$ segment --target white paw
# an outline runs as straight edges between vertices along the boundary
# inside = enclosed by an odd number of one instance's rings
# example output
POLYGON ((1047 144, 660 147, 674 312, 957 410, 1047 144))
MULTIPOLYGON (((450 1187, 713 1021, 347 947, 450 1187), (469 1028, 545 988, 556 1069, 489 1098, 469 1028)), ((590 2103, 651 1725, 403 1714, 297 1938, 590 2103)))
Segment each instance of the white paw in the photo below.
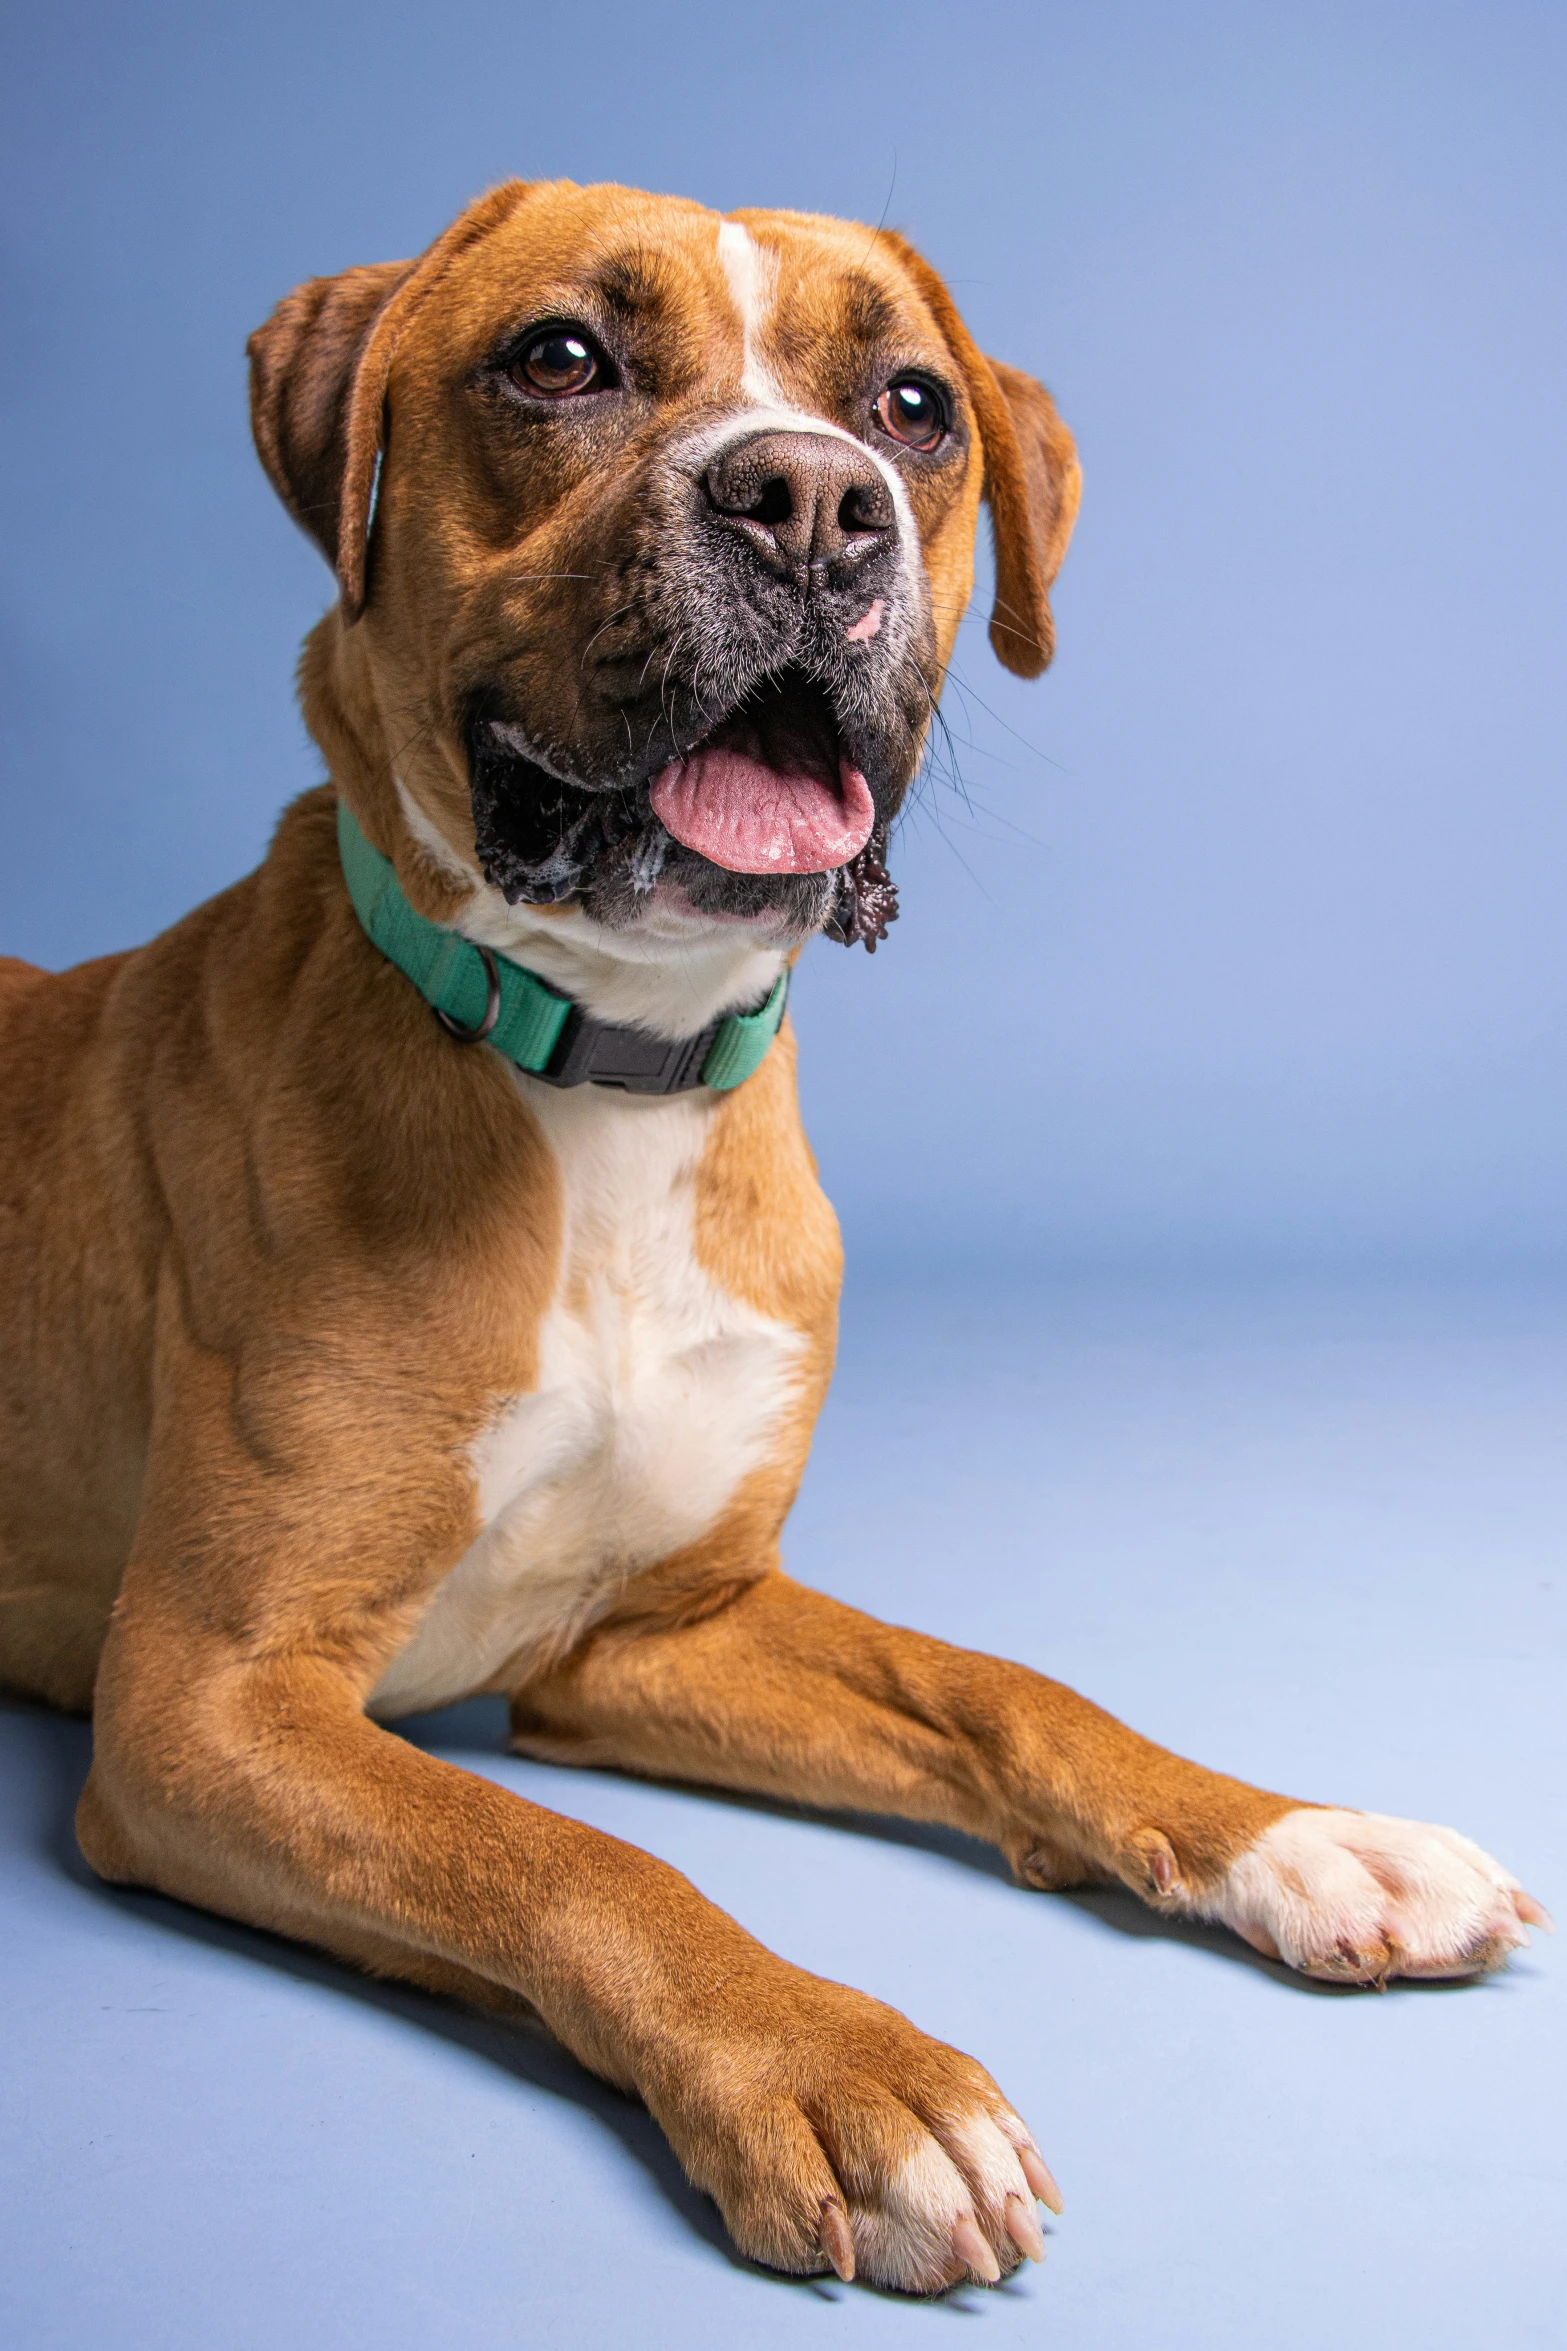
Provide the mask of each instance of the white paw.
POLYGON ((1551 1926, 1548 1916, 1511 1875, 1468 1839, 1449 1829, 1376 1814, 1302 1807, 1279 1818, 1231 1868, 1221 1886, 1200 1906, 1202 1915, 1224 1922, 1259 1950, 1315 1977, 1382 1985, 1391 1977, 1453 1978, 1475 1975, 1504 1964, 1512 1949, 1528 1945, 1527 1924, 1551 1926))
POLYGON ((696 2185, 714 2196, 740 2249, 771 2266, 805 2275, 831 2267, 841 2277, 932 2295, 965 2279, 994 2285, 1025 2256, 1038 2261, 1046 2252, 1034 2200, 1059 2213, 1061 2198, 1029 2131, 976 2061, 922 2034, 894 2010, 760 1953, 738 1992, 705 2001, 643 2091, 696 2185))
POLYGON ((824 2246, 838 2271, 913 2292, 929 2292, 964 2274, 992 2285, 1011 2269, 1020 2254, 1042 2261, 1046 2248, 1033 2209, 1037 2195, 1059 2209, 1059 2196, 1022 2123, 1008 2110, 997 2120, 976 2111, 947 2125, 945 2146, 924 2133, 880 2180, 859 2182, 860 2194, 851 2196, 848 2236, 852 2257, 845 2265, 824 2236, 824 2246))

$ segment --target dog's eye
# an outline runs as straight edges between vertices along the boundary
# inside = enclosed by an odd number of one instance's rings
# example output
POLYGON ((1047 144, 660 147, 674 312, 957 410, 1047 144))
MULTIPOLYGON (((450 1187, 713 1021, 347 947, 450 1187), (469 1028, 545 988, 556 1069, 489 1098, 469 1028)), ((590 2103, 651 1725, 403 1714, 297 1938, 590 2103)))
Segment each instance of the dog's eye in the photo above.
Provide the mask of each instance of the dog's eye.
POLYGON ((607 387, 608 370, 595 346, 582 333, 570 328, 557 327, 544 330, 525 345, 507 369, 513 380, 524 390, 554 398, 607 387))
POLYGON ((875 405, 875 413, 885 432, 905 446, 922 452, 934 449, 946 434, 949 423, 945 402, 935 388, 920 378, 905 376, 894 379, 881 393, 875 405))

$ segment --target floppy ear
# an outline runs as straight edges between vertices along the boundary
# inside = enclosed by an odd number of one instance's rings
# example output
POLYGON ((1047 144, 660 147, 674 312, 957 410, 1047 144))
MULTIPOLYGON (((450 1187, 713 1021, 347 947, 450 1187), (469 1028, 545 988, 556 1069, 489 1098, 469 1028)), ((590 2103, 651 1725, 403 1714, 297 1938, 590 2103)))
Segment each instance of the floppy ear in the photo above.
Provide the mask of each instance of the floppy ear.
POLYGON ((984 495, 990 507, 995 551, 995 600, 989 631, 993 648, 1004 666, 1023 677, 1034 678, 1049 664, 1054 648, 1054 629, 1048 597, 1070 537, 1080 498, 1081 475, 1073 440, 1044 387, 1025 373, 985 357, 974 343, 940 277, 898 234, 882 231, 909 268, 963 371, 978 423, 984 462, 984 495))
POLYGON ((998 417, 990 428, 982 424, 995 549, 996 587, 989 635, 1001 663, 1022 677, 1037 677, 1047 665, 1054 651, 1054 625, 1048 596, 1067 549, 1080 502, 1081 471, 1072 435, 1060 418, 1049 393, 1036 379, 1003 363, 981 359, 1000 392, 1010 424, 1008 433, 998 417))
POLYGON ((287 296, 249 339, 251 421, 255 444, 264 468, 285 507, 338 572, 345 606, 354 592, 362 603, 363 579, 351 581, 344 560, 343 531, 351 391, 377 315, 415 265, 403 262, 349 269, 336 277, 312 279, 287 296))
POLYGON ((383 444, 387 388, 398 340, 414 311, 452 261, 510 213, 526 189, 512 181, 493 190, 462 214, 417 261, 373 265, 309 281, 285 298, 249 340, 252 432, 263 466, 289 513, 315 540, 336 571, 345 620, 357 620, 366 601, 368 540, 377 467, 383 444))

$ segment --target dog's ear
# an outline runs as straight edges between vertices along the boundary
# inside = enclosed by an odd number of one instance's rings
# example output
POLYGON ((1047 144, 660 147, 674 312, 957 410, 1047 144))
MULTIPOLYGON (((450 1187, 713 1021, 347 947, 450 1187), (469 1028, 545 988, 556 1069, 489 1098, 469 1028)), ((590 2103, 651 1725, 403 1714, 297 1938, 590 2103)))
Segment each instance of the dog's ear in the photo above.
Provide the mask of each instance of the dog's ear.
POLYGON ((984 463, 984 494, 991 510, 995 555, 995 598, 989 633, 996 655, 1009 670, 1028 679, 1039 675, 1049 662, 1055 645, 1049 591, 1067 549, 1080 498, 1081 475, 1073 439, 1044 387, 1025 373, 983 356, 967 330, 942 279, 901 236, 883 230, 911 272, 962 369, 978 423, 984 463))
POLYGON ((413 312, 451 262, 509 214, 526 191, 523 183, 511 182, 492 190, 460 216, 418 260, 354 268, 333 277, 310 280, 284 299, 249 340, 252 429, 261 462, 289 513, 315 540, 336 572, 345 617, 357 620, 366 600, 368 544, 377 469, 383 446, 387 389, 396 345, 413 312))
POLYGON ((1048 665, 1054 651, 1054 626, 1048 594, 1064 558, 1080 503, 1081 471, 1073 439, 1045 388, 1034 378, 997 360, 979 360, 999 390, 1006 418, 980 416, 986 463, 986 493, 991 509, 995 549, 995 596, 989 634, 999 660, 1021 677, 1036 677, 1048 665))
POLYGON ((403 262, 350 269, 335 277, 311 279, 287 296, 249 339, 251 421, 255 446, 270 480, 291 516, 315 541, 337 571, 346 604, 351 588, 344 571, 342 528, 352 386, 378 314, 415 265, 403 262))

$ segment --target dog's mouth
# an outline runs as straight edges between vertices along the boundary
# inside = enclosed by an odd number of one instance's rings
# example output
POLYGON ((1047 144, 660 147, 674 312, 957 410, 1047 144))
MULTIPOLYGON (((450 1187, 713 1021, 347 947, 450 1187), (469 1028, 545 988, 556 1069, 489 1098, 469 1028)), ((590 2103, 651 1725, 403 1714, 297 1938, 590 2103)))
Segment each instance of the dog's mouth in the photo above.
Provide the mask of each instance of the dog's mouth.
POLYGON ((651 781, 651 810, 676 841, 729 873, 822 875, 847 865, 865 848, 876 823, 876 807, 864 774, 845 751, 837 715, 824 689, 800 673, 789 670, 763 681, 732 714, 691 749, 668 762, 651 781))
POLYGON ((847 734, 829 692, 801 670, 784 669, 759 681, 727 717, 687 749, 660 747, 637 780, 597 785, 563 780, 540 763, 522 730, 481 699, 466 728, 478 860, 487 880, 513 904, 575 904, 615 930, 639 924, 656 904, 686 920, 752 923, 776 938, 802 941, 816 931, 873 949, 898 911, 884 861, 889 812, 873 792, 863 768, 879 773, 874 735, 860 748, 847 734))
POLYGON ((747 913, 763 911, 769 896, 831 908, 828 879, 859 860, 877 833, 878 811, 871 787, 848 742, 830 693, 801 670, 787 668, 759 680, 728 716, 689 747, 663 751, 634 782, 596 784, 564 780, 539 762, 522 730, 480 702, 466 731, 478 853, 486 877, 513 903, 558 903, 597 894, 612 870, 634 898, 647 899, 669 865, 706 900, 725 885, 747 913))

